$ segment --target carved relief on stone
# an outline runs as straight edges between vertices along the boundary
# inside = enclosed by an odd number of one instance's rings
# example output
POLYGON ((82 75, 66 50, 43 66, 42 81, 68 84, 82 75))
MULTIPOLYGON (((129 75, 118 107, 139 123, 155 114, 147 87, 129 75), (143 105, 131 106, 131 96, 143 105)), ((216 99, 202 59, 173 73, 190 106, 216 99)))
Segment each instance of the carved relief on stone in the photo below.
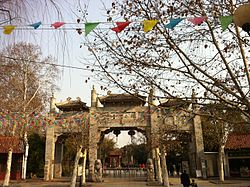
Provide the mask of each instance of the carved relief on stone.
POLYGON ((154 169, 153 160, 150 158, 148 158, 147 161, 147 166, 146 164, 147 168, 147 181, 150 182, 154 181, 154 169))
POLYGON ((99 112, 98 115, 99 117, 97 119, 97 123, 101 125, 106 125, 110 123, 111 119, 110 112, 99 112))
POLYGON ((102 175, 102 164, 100 159, 98 159, 96 160, 95 161, 94 167, 95 171, 94 169, 95 181, 98 182, 103 182, 102 175))

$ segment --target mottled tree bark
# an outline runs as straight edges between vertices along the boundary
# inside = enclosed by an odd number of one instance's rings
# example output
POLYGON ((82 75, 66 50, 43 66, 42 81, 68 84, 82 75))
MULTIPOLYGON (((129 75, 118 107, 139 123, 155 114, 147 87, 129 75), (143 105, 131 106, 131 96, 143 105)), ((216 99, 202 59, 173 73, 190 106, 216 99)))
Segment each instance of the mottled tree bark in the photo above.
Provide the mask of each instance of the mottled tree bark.
POLYGON ((161 154, 160 159, 161 157, 162 172, 163 186, 170 187, 169 181, 167 168, 166 161, 166 156, 164 147, 162 146, 160 150, 161 152, 161 154))
POLYGON ((77 173, 78 165, 82 149, 82 146, 80 146, 77 151, 77 152, 74 163, 74 167, 72 175, 70 187, 75 187, 76 185, 77 173))
POLYGON ((12 148, 11 148, 8 153, 7 164, 6 172, 3 184, 4 187, 7 186, 9 186, 10 177, 11 167, 12 159, 12 155, 13 151, 12 153, 12 148))
POLYGON ((224 159, 224 153, 225 155, 224 150, 224 146, 220 146, 219 151, 218 166, 219 164, 219 175, 220 181, 222 181, 223 183, 224 179, 224 161, 223 163, 224 159))

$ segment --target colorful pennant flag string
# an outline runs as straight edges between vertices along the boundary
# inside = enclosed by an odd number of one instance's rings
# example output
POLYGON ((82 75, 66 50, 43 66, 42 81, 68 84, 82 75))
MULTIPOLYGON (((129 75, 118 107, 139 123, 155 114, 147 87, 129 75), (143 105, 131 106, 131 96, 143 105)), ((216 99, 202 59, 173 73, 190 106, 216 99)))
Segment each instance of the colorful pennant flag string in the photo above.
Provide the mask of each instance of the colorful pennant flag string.
POLYGON ((195 17, 197 18, 192 18, 186 19, 195 25, 199 25, 203 23, 203 22, 207 20, 207 17, 195 17))
POLYGON ((166 26, 165 24, 165 28, 172 29, 177 25, 184 19, 182 18, 178 18, 176 19, 170 19, 170 24, 169 22, 166 26))
POLYGON ((52 26, 56 29, 64 25, 66 23, 62 22, 56 22, 50 25, 52 26))
POLYGON ((12 31, 17 27, 12 25, 11 25, 7 25, 2 27, 4 28, 3 33, 8 35, 12 33, 12 31))
MULTIPOLYGON (((176 26, 182 21, 186 19, 195 25, 199 25, 201 24, 209 18, 205 16, 202 17, 186 18, 180 18, 170 19, 168 24, 165 25, 165 28, 170 29, 174 29, 175 25, 176 26)), ((117 33, 119 33, 123 31, 130 24, 134 22, 127 21, 125 22, 116 22, 114 23, 118 26, 111 28, 111 30, 117 33)), ((85 29, 85 36, 86 36, 101 23, 105 23, 110 24, 110 22, 86 22, 88 23, 84 23, 85 29)), ((233 22, 233 16, 222 16, 218 19, 220 19, 220 23, 222 28, 222 31, 226 30, 229 24, 233 22)), ((159 21, 160 20, 144 20, 143 22, 144 32, 148 32, 152 30, 156 25, 159 21)), ((3 33, 9 35, 13 32, 13 30, 18 28, 17 26, 11 25, 7 25, 0 27, 1 28, 3 28, 3 33)), ((79 22, 75 23, 55 22, 49 26, 54 27, 54 29, 57 29, 61 27, 65 24, 80 24, 79 22)), ((30 26, 34 28, 34 29, 38 29, 42 25, 41 21, 25 26, 30 26)), ((78 26, 75 28, 63 28, 65 29, 77 30, 78 34, 82 34, 82 29, 78 26)), ((42 24, 44 25, 50 25, 48 24, 42 24)), ((23 31, 23 26, 21 28, 23 31)), ((43 28, 41 29, 45 29, 47 28, 43 28)))
POLYGON ((154 27, 159 21, 160 20, 144 20, 143 22, 144 28, 144 32, 148 32, 151 31, 154 27))
POLYGON ((94 29, 98 26, 100 22, 88 22, 90 23, 85 23, 85 36, 86 36, 94 29))
POLYGON ((232 23, 233 21, 233 16, 221 16, 219 17, 222 29, 222 31, 225 31, 227 29, 228 25, 232 23))
POLYGON ((113 28, 110 29, 114 31, 117 33, 118 33, 124 30, 131 22, 116 22, 117 27, 113 28))
POLYGON ((42 21, 28 25, 31 26, 35 29, 39 28, 42 23, 40 22, 42 21))
POLYGON ((83 126, 81 127, 87 128, 89 125, 89 114, 83 113, 78 114, 69 116, 59 115, 56 118, 56 120, 48 118, 45 117, 39 114, 40 115, 29 115, 24 117, 20 114, 16 113, 14 113, 10 115, 8 113, 4 113, 0 112, 0 126, 0 130, 4 130, 1 128, 5 128, 5 130, 18 130, 27 129, 25 130, 32 129, 43 128, 50 127, 50 125, 60 125, 65 126, 78 127, 83 126))

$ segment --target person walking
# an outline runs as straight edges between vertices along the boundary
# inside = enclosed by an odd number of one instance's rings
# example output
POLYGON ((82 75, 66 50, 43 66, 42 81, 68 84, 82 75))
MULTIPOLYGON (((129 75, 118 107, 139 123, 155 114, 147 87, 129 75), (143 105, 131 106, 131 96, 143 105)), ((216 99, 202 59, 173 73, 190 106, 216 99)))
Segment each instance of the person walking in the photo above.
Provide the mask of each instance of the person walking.
POLYGON ((180 177, 181 181, 181 183, 183 186, 184 187, 189 187, 190 185, 190 180, 189 176, 186 172, 186 170, 184 170, 180 177))

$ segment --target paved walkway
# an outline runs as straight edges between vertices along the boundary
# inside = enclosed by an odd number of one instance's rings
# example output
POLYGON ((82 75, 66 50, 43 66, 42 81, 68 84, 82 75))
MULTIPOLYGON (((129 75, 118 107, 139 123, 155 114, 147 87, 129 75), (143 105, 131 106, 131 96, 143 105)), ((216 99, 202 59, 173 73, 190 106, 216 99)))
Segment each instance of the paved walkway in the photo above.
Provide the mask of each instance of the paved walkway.
MULTIPOLYGON (((87 187, 144 187, 148 186, 146 181, 134 181, 127 179, 128 180, 124 179, 105 178, 105 181, 102 183, 87 183, 87 187)), ((63 180, 57 180, 49 182, 46 182, 42 180, 34 180, 32 181, 30 180, 18 182, 12 181, 10 186, 13 187, 64 187, 69 186, 70 183, 69 180, 61 179, 63 180)), ((224 183, 220 183, 216 180, 196 180, 198 187, 214 187, 218 186, 223 187, 250 187, 250 180, 244 180, 246 179, 242 180, 226 180, 224 183)), ((170 178, 170 181, 171 187, 183 187, 181 186, 179 178, 170 178)), ((161 186, 156 184, 155 185, 151 184, 152 187, 161 186)))

